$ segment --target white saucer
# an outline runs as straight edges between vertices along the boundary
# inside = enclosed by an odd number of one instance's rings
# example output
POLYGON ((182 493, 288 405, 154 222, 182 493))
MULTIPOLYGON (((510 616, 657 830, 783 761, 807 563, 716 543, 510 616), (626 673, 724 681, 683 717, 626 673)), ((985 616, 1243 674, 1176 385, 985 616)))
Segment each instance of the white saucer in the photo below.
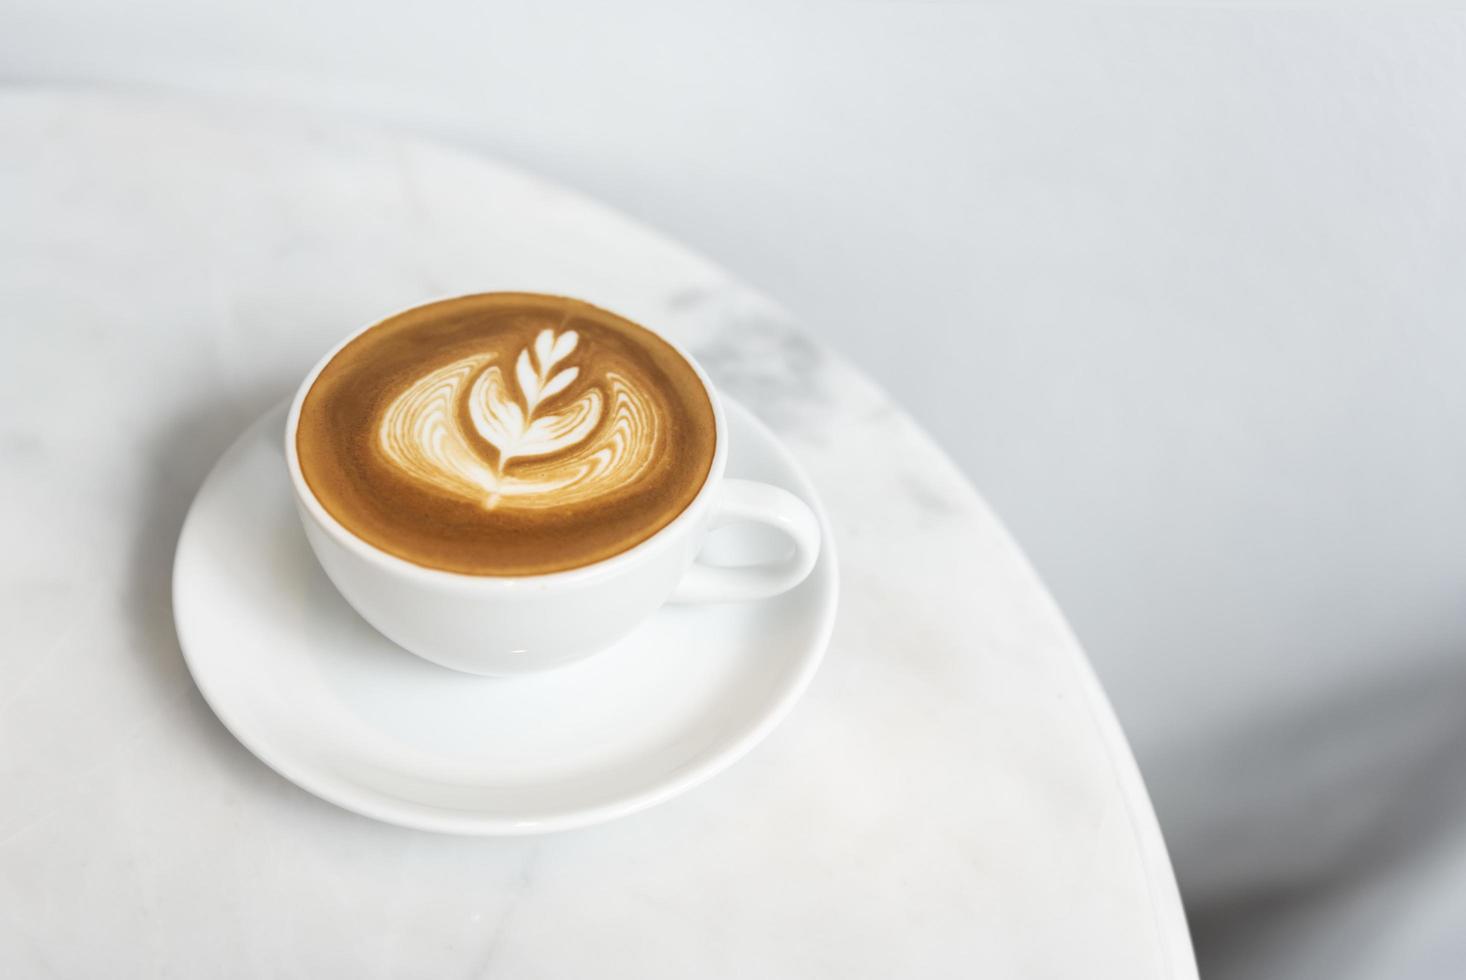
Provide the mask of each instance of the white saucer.
MULTIPOLYGON (((578 664, 523 678, 479 678, 440 668, 398 648, 361 620, 330 585, 304 540, 292 500, 281 446, 284 404, 251 426, 220 459, 202 486, 183 526, 174 565, 174 616, 186 661, 202 694, 227 728, 262 761, 304 789, 349 810, 390 823, 439 832, 482 834, 537 833, 593 824, 652 806, 696 785, 734 762, 770 732, 803 692, 823 655, 834 620, 838 580, 829 527, 810 484, 775 437, 744 408, 727 400, 730 441, 728 474, 776 483, 800 495, 821 515, 825 545, 817 566, 803 585, 775 599, 739 604, 665 607, 627 640, 578 664)), ((736 563, 761 557, 774 545, 764 529, 733 526, 714 532, 704 556, 736 563)))

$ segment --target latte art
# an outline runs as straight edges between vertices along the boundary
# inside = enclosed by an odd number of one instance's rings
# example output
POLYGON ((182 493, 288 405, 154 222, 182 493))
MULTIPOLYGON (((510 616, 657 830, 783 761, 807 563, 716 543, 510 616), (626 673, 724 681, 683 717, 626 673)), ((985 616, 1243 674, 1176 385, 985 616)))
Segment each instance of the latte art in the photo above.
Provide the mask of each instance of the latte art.
POLYGON ((431 372, 398 396, 385 412, 377 433, 384 453, 407 474, 446 493, 456 494, 487 507, 551 507, 591 498, 608 488, 634 481, 649 463, 656 432, 656 409, 621 376, 609 371, 604 380, 606 394, 594 386, 562 406, 555 399, 576 381, 581 370, 576 366, 555 369, 574 350, 579 336, 571 330, 557 336, 548 328, 537 336, 532 349, 522 349, 515 364, 516 396, 490 355, 468 357, 431 372), (459 425, 459 406, 464 404, 476 434, 495 451, 495 458, 479 452, 459 425), (609 402, 611 424, 599 426, 609 402))
POLYGON ((480 574, 516 574, 570 567, 626 548, 671 520, 696 494, 712 460, 713 424, 709 399, 691 366, 651 332, 577 301, 526 294, 487 294, 419 308, 371 329, 343 349, 322 372, 303 404, 297 446, 306 480, 333 516, 370 542, 419 563, 480 574))

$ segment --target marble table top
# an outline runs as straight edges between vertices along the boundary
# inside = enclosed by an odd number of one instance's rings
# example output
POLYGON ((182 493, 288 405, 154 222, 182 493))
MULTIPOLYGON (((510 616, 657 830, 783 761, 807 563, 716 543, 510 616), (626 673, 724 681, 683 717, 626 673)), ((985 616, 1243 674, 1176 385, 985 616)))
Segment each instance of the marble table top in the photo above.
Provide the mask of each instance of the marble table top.
POLYGON ((17 90, 0 96, 0 499, 5 545, 0 570, 0 974, 9 977, 958 977, 1189 978, 1196 972, 1169 861, 1133 758, 1081 649, 1023 555, 953 464, 876 386, 802 332, 778 307, 697 256, 591 201, 472 155, 408 139, 256 110, 17 90), (752 407, 803 460, 829 509, 841 552, 842 604, 830 651, 807 696, 778 731, 728 772, 669 804, 601 827, 529 839, 448 838, 374 823, 313 798, 261 765, 214 720, 183 667, 170 613, 170 561, 184 512, 203 475, 240 429, 289 391, 319 353, 360 321, 427 297, 498 287, 575 293, 659 326, 691 347, 723 388, 752 407))

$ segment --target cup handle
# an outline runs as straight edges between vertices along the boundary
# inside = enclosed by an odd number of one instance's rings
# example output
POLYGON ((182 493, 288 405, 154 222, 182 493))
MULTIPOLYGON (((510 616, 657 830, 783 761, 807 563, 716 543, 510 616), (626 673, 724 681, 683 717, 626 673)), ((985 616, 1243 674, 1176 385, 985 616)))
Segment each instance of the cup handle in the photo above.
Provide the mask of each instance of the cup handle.
POLYGON ((713 602, 766 598, 782 593, 800 584, 812 570, 820 551, 821 531, 818 519, 806 502, 784 489, 760 482, 729 478, 722 481, 716 491, 709 529, 744 522, 762 524, 779 530, 793 542, 794 552, 782 560, 743 566, 725 567, 694 561, 673 593, 672 602, 713 602))

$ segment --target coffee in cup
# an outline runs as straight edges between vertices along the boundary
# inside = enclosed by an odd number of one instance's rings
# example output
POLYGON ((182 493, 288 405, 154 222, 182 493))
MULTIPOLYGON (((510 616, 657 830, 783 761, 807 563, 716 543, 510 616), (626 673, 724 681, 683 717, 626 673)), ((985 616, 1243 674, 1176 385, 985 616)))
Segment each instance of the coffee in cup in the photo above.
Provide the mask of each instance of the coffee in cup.
POLYGON ((621 639, 665 603, 763 599, 792 589, 805 579, 820 554, 821 528, 809 505, 783 488, 725 476, 728 430, 712 383, 690 357, 648 328, 579 300, 529 293, 487 293, 422 304, 362 329, 324 357, 301 384, 287 418, 284 453, 307 541, 333 584, 362 617, 402 647, 444 667, 499 676, 540 670, 593 654, 621 639), (762 524, 783 534, 791 550, 780 558, 730 568, 698 559, 708 532, 732 523, 762 524))
POLYGON ((496 293, 467 296, 421 306, 385 320, 349 342, 322 370, 305 397, 296 436, 301 472, 320 504, 350 532, 385 552, 426 567, 467 574, 507 576, 555 572, 580 567, 625 551, 655 534, 685 509, 708 477, 717 435, 710 397, 690 364, 662 338, 633 322, 579 300, 527 293, 496 293))

